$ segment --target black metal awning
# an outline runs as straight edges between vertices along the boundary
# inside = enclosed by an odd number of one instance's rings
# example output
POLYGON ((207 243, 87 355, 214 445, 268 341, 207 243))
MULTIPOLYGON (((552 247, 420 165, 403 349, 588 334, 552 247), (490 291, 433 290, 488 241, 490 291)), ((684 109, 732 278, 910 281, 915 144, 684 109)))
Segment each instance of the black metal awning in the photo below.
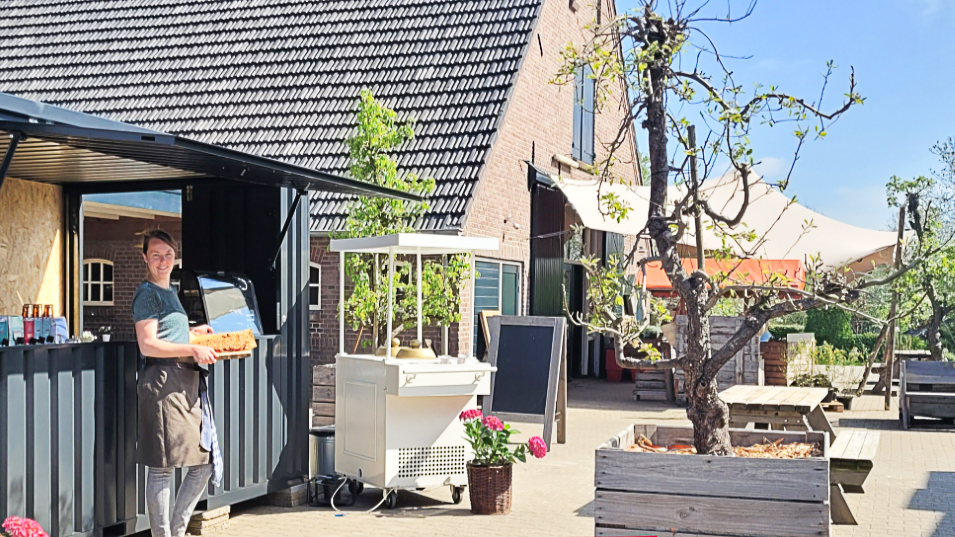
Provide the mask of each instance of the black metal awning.
POLYGON ((328 173, 132 125, 0 93, 0 133, 8 134, 0 138, 0 185, 6 175, 20 179, 54 184, 120 181, 146 181, 214 177, 265 185, 290 187, 301 193, 308 190, 422 201, 420 196, 374 185, 328 173))

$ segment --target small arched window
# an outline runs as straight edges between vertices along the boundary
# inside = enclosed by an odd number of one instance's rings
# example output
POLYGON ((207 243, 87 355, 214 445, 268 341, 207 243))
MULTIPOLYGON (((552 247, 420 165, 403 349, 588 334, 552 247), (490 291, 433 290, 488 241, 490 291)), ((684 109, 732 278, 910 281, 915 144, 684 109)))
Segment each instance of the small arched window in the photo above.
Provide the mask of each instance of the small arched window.
POLYGON ((113 262, 102 259, 89 259, 84 261, 83 272, 83 304, 89 306, 114 306, 114 282, 113 262))

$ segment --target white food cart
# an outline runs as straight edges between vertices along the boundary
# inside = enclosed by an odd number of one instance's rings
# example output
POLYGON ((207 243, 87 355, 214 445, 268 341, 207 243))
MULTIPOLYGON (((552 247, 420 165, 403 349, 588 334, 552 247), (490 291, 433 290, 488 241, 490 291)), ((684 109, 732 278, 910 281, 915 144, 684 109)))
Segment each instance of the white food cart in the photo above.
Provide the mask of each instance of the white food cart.
MULTIPOLYGON (((447 328, 442 339, 443 356, 429 359, 393 358, 391 338, 387 337, 384 355, 345 353, 345 320, 340 314, 340 343, 336 361, 335 472, 348 478, 353 494, 360 493, 363 483, 382 489, 384 506, 394 508, 397 504, 397 488, 418 489, 442 486, 450 486, 453 502, 459 503, 467 481, 466 463, 473 455, 458 417, 463 410, 476 407, 476 396, 490 394, 491 375, 496 369, 473 358, 453 358, 448 356, 447 328)), ((498 250, 498 239, 424 234, 395 234, 381 237, 331 240, 330 251, 340 253, 340 303, 345 304, 345 253, 388 255, 389 293, 386 334, 392 334, 395 255, 414 255, 417 275, 417 341, 423 342, 421 267, 422 256, 441 255, 498 250)), ((474 264, 472 259, 471 278, 473 288, 474 264)))

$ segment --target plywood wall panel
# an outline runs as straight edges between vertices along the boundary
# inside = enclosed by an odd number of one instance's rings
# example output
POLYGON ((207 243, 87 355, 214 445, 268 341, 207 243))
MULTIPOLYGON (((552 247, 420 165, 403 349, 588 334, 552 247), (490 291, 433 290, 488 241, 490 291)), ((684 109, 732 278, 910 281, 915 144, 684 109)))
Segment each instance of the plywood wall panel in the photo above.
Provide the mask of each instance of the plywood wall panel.
POLYGON ((62 189, 57 186, 19 180, 7 177, 0 189, 0 315, 20 314, 22 302, 31 303, 53 304, 56 315, 63 315, 63 242, 64 234, 62 189))

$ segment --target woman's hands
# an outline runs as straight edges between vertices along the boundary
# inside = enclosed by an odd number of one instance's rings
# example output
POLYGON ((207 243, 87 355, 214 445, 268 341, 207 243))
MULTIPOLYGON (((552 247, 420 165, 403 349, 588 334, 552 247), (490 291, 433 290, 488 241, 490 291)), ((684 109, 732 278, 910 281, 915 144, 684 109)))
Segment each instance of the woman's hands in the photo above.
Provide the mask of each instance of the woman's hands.
POLYGON ((217 362, 217 354, 212 348, 199 345, 191 345, 192 356, 198 364, 211 364, 217 362))
MULTIPOLYGON (((199 345, 192 345, 192 355, 196 362, 200 364, 211 364, 216 362, 217 358, 217 354, 212 348, 199 345)), ((205 324, 190 328, 191 333, 198 336, 212 334, 213 330, 209 325, 205 324)))
POLYGON ((190 332, 194 335, 207 335, 213 333, 213 329, 207 324, 203 324, 190 328, 190 332))

